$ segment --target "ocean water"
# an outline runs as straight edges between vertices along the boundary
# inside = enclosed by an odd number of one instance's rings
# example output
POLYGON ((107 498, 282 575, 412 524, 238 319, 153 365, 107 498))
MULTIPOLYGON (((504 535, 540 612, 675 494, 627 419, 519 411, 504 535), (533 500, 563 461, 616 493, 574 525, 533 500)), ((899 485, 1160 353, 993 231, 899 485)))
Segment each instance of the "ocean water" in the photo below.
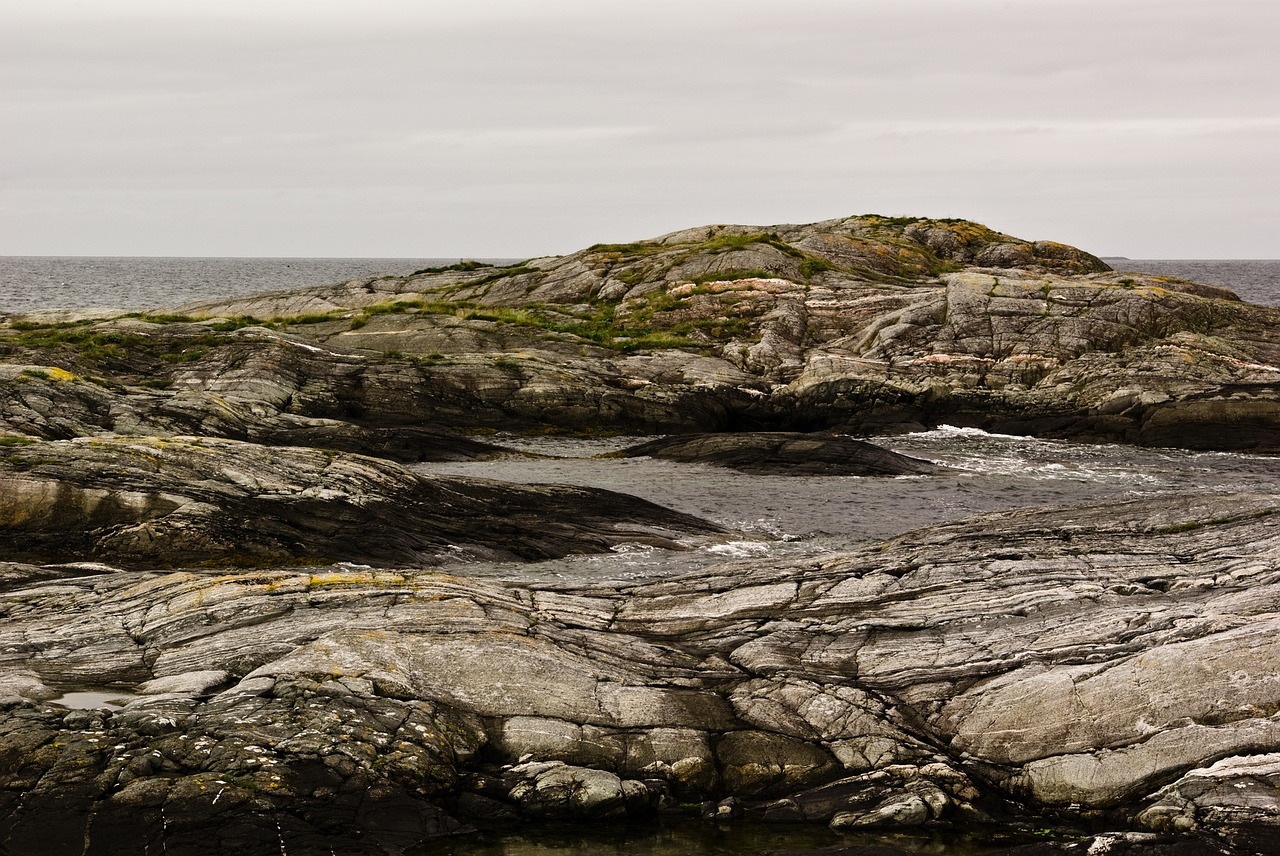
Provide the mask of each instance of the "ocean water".
MULTIPOLYGON (((44 310, 96 308, 149 309, 336 282, 383 275, 404 275, 420 269, 456 263, 458 258, 250 258, 58 257, 0 256, 0 313, 23 313, 44 310)), ((1245 300, 1268 305, 1280 305, 1280 260, 1187 261, 1107 259, 1118 270, 1129 270, 1190 278, 1233 289, 1245 300)), ((487 259, 492 262, 512 262, 512 259, 487 259)))
POLYGON ((485 461, 416 464, 422 472, 480 477, 524 483, 563 483, 604 488, 634 495, 712 521, 738 533, 729 540, 684 551, 670 551, 643 545, 623 545, 610 554, 577 556, 531 564, 472 562, 457 568, 458 573, 523 582, 605 583, 655 579, 738 559, 796 559, 852 548, 916 529, 978 514, 1027 507, 1144 498, 1172 492, 1252 490, 1280 493, 1280 458, 1243 454, 1085 444, 988 433, 977 429, 945 426, 925 432, 870 438, 880 446, 943 465, 946 469, 934 475, 891 477, 801 477, 746 474, 722 467, 643 458, 596 457, 651 438, 615 437, 604 439, 531 438, 503 434, 488 439, 539 457, 513 456, 485 461))
POLYGON ((384 275, 405 275, 421 269, 457 263, 459 258, 273 258, 54 257, 4 256, 0 258, 0 313, 25 313, 44 310, 97 308, 137 310, 171 307, 186 303, 313 286, 384 275))
POLYGON ((1271 306, 1280 306, 1280 260, 1156 260, 1113 258, 1103 258, 1114 270, 1138 272, 1177 277, 1233 289, 1244 301, 1271 306))

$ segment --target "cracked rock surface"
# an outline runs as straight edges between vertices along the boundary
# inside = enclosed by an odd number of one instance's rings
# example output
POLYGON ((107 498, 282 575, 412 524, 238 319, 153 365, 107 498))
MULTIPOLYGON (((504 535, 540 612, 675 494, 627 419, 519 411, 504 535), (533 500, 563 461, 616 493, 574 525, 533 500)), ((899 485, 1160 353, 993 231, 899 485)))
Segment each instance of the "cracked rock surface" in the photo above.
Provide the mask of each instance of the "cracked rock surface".
POLYGON ((355 848, 394 847, 486 817, 605 817, 645 813, 672 803, 736 797, 758 816, 862 830, 1045 815, 1130 824, 1134 843, 1208 835, 1236 854, 1280 831, 1276 754, 1280 694, 1275 643, 1280 582, 1280 498, 1245 494, 1184 497, 994 515, 912 533, 863 550, 785 564, 742 559, 679 579, 602 588, 499 585, 423 570, 281 570, 231 574, 148 571, 45 578, 12 565, 2 599, 0 759, 4 844, 18 852, 59 816, 69 852, 118 852, 127 817, 151 819, 191 852, 260 832, 278 819, 290 844, 362 830, 355 848), (112 685, 127 697, 117 711, 68 711, 47 701, 72 682, 112 685))

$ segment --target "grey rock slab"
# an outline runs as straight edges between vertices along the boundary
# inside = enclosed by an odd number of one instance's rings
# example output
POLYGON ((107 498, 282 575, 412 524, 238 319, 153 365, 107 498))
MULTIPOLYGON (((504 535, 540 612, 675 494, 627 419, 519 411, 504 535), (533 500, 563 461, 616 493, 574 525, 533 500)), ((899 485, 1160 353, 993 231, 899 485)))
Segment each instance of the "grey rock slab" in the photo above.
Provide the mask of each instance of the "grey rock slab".
MULTIPOLYGON (((790 800, 769 810, 825 823, 842 812, 880 822, 948 821, 990 811, 1085 813, 1105 808, 1118 824, 1137 814, 1148 827, 1187 825, 1233 835, 1272 822, 1270 761, 1280 741, 1276 726, 1280 533, 1274 495, 1221 492, 986 515, 831 555, 738 560, 678 578, 618 585, 507 586, 438 572, 346 566, 276 570, 101 573, 48 577, 20 574, 0 594, 0 666, 15 679, 0 716, 0 791, 24 794, 25 817, 82 817, 115 804, 118 782, 134 810, 172 804, 205 829, 222 821, 209 807, 219 777, 232 788, 223 799, 267 814, 296 812, 362 825, 345 794, 385 794, 384 805, 430 817, 465 791, 529 813, 611 814, 650 805, 664 787, 683 801, 790 800), (23 693, 89 675, 149 690, 118 713, 67 717, 23 693), (521 762, 530 766, 505 787, 498 764, 521 762), (577 805, 574 789, 595 795, 577 805)), ((268 490, 281 472, 238 462, 235 478, 205 488, 237 492, 246 477, 268 490)), ((334 457, 338 473, 394 466, 334 457)))
POLYGON ((491 557, 541 558, 605 550, 624 540, 678 548, 677 538, 722 532, 718 526, 628 496, 595 489, 542 485, 521 486, 494 481, 423 475, 384 460, 332 452, 191 437, 185 438, 116 438, 27 444, 20 462, 0 459, 0 552, 51 561, 92 556, 139 568, 177 564, 256 566, 299 561, 371 560, 420 566, 456 552, 491 557))
POLYGON ((895 453, 869 443, 841 435, 768 432, 676 435, 633 446, 613 454, 622 457, 648 456, 666 460, 711 464, 756 474, 888 476, 930 474, 940 470, 930 462, 895 453))

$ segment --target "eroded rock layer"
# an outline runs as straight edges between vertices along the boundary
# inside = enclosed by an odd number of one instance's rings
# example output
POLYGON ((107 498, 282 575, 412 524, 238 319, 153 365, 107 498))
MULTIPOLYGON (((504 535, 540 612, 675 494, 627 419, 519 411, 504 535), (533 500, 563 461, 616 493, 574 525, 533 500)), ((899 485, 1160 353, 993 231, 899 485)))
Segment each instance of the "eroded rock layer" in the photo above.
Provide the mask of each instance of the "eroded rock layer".
POLYGON ((905 535, 879 547, 785 565, 744 559, 675 581, 576 589, 493 585, 436 572, 340 568, 234 574, 139 572, 57 577, 12 565, 0 607, 5 716, 0 720, 2 839, 18 852, 58 816, 71 852, 121 852, 119 838, 137 822, 196 852, 275 828, 293 848, 324 835, 353 836, 350 853, 396 846, 485 817, 584 817, 649 812, 669 801, 738 799, 766 819, 819 821, 840 828, 876 828, 1054 814, 1094 818, 1166 835, 1204 832, 1226 847, 1280 830, 1274 752, 1279 740, 1280 498, 1261 495, 1204 495, 991 516, 905 535), (118 712, 68 711, 41 701, 67 682, 114 685, 128 696, 118 712))

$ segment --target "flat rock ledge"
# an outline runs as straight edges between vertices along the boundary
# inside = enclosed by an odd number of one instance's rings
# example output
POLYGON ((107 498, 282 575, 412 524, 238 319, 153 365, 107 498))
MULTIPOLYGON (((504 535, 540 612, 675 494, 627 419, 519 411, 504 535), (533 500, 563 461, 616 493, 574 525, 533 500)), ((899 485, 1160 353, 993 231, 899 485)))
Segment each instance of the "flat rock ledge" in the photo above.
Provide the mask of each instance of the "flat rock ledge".
POLYGON ((899 454, 867 442, 843 435, 789 432, 746 432, 744 433, 676 435, 639 444, 612 454, 621 457, 651 457, 673 461, 703 463, 730 468, 752 474, 846 476, 887 476, 932 474, 944 469, 931 462, 899 454))
POLYGON ((621 544, 636 543, 676 549, 725 534, 720 527, 637 498, 604 490, 557 485, 517 485, 492 480, 425 475, 388 460, 313 448, 276 447, 209 437, 103 437, 58 441, 28 441, 0 448, 0 559, 60 563, 89 560, 119 564, 132 569, 207 566, 259 567, 352 561, 423 567, 467 559, 531 560, 606 551, 621 544))
POLYGON ((1280 495, 1206 494, 992 515, 912 533, 856 551, 796 561, 738 560, 674 580, 592 587, 506 586, 425 570, 333 567, 229 573, 8 564, 0 577, 0 848, 11 854, 288 852, 398 853, 429 838, 504 819, 610 818, 705 802, 709 816, 818 823, 854 830, 1069 823, 1107 831, 1012 852, 1092 854, 1280 853, 1280 495), (53 701, 70 688, 122 694, 119 709, 70 710, 53 701))

